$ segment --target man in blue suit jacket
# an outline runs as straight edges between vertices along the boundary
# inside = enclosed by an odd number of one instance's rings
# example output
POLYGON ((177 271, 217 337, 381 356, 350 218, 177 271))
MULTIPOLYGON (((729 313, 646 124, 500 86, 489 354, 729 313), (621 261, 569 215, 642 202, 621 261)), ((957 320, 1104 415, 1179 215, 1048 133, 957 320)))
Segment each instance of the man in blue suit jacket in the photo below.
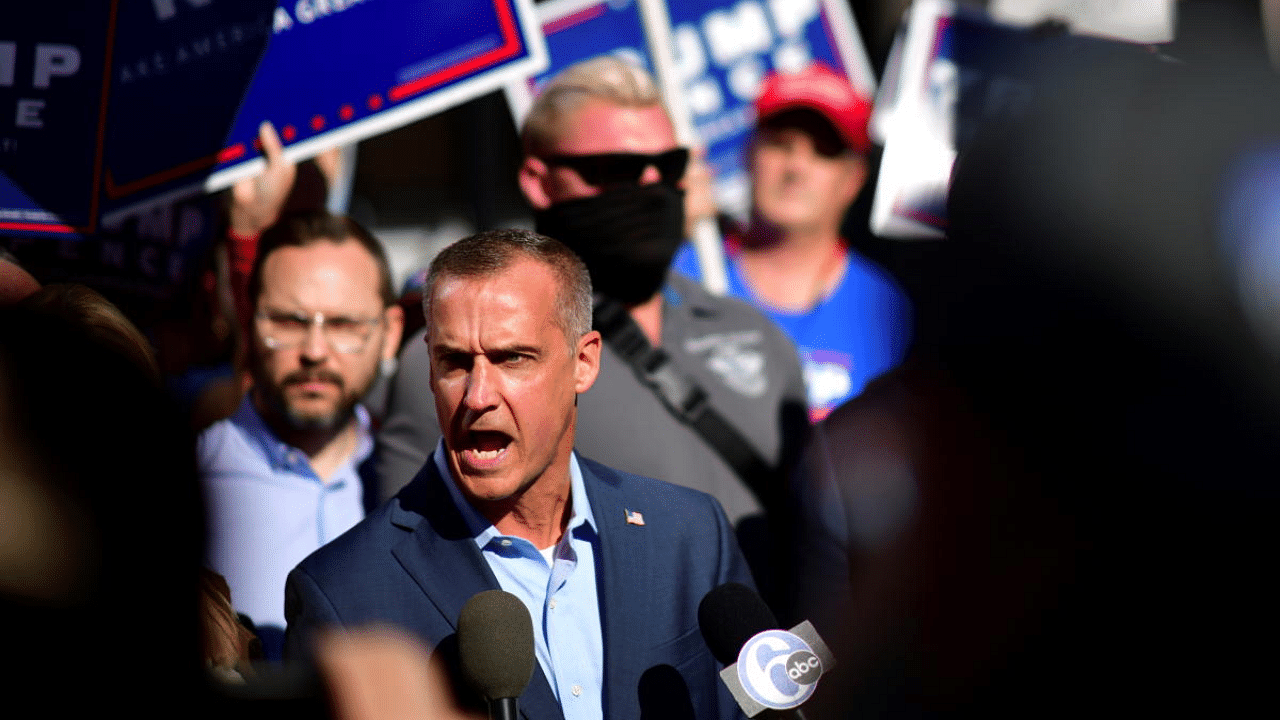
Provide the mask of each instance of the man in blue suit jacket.
POLYGON ((650 715, 726 718, 740 715, 698 630, 697 606, 708 591, 725 582, 752 582, 730 525, 717 501, 701 492, 621 472, 575 456, 576 395, 589 389, 599 369, 601 334, 590 329, 592 295, 588 273, 576 255, 555 240, 524 231, 495 231, 465 238, 444 251, 432 263, 425 290, 432 387, 444 440, 413 482, 382 509, 302 562, 290 575, 287 588, 288 651, 305 655, 310 633, 321 626, 391 622, 416 633, 436 647, 452 643, 461 607, 476 593, 497 587, 517 595, 531 611, 539 666, 519 702, 527 719, 634 718, 650 715))

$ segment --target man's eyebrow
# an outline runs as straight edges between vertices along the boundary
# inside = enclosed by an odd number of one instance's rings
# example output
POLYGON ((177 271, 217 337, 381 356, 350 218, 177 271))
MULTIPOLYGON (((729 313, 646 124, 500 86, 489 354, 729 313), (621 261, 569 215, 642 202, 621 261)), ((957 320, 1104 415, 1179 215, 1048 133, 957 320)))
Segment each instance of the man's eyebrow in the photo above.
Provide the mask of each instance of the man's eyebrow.
MULTIPOLYGON (((330 312, 318 311, 294 307, 288 308, 275 304, 265 303, 261 312, 271 314, 298 316, 311 319, 319 312, 326 320, 333 319, 356 320, 367 319, 367 314, 354 310, 345 310, 330 312)), ((380 312, 375 314, 380 316, 380 312)))
POLYGON ((512 353, 519 354, 537 355, 541 353, 541 349, 537 347, 529 345, 518 345, 495 347, 488 350, 486 354, 508 354, 512 353))
POLYGON ((305 314, 304 311, 294 308, 287 309, 280 305, 265 303, 263 303, 263 312, 278 314, 305 314))
POLYGON ((437 342, 429 344, 430 352, 433 357, 441 357, 452 354, 467 354, 466 350, 462 348, 450 345, 446 343, 437 342))
POLYGON ((477 355, 482 354, 488 356, 499 354, 517 354, 542 355, 542 350, 539 346, 518 344, 507 346, 497 346, 488 348, 482 353, 475 353, 469 349, 450 345, 446 343, 439 343, 432 346, 432 354, 436 357, 442 357, 455 354, 470 355, 477 355))

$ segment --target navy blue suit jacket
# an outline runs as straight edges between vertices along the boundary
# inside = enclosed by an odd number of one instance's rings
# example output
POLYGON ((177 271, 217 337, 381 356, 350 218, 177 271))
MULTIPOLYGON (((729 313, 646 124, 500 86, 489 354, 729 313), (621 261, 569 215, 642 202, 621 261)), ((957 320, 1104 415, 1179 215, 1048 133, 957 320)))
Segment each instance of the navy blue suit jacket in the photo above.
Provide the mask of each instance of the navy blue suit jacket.
MULTIPOLYGON (((620 471, 580 458, 586 492, 598 527, 597 586, 604 643, 604 716, 612 720, 641 719, 641 692, 647 693, 645 708, 664 707, 643 715, 672 714, 672 706, 682 709, 685 686, 694 717, 704 720, 742 716, 718 677, 719 666, 705 646, 698 627, 697 606, 708 591, 725 582, 753 583, 732 529, 719 503, 705 493, 620 471), (643 514, 644 526, 625 522, 628 509, 643 514)), ((500 587, 453 502, 433 461, 429 460, 412 482, 378 511, 303 561, 289 576, 286 589, 287 656, 303 656, 312 630, 327 625, 356 626, 374 622, 391 623, 416 633, 434 647, 453 641, 460 609, 477 592, 500 587)), ((528 720, 563 720, 561 710, 540 667, 535 667, 533 678, 518 703, 528 720)))

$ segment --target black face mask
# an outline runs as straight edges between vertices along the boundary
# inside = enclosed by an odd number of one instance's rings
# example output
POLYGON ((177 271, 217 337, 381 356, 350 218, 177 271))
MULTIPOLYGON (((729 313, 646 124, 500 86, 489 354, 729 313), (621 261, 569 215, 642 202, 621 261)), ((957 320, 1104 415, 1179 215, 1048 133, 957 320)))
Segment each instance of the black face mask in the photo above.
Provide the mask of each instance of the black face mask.
POLYGON ((684 214, 684 192, 663 182, 644 185, 629 184, 607 190, 596 196, 556 204, 535 214, 536 232, 559 240, 575 251, 587 265, 595 291, 627 304, 636 304, 649 299, 661 288, 668 268, 683 238, 684 214))

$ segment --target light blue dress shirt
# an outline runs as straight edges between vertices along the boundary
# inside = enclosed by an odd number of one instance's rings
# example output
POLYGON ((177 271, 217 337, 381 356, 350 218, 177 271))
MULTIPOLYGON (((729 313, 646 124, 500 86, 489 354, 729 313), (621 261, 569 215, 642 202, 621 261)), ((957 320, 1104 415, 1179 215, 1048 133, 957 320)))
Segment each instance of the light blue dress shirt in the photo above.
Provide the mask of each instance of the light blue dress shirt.
POLYGON ((504 590, 518 597, 528 609, 533 622, 536 658, 562 708, 566 720, 599 720, 603 715, 603 643, 596 584, 595 559, 599 538, 576 455, 570 456, 571 502, 572 513, 565 533, 555 546, 541 551, 526 539, 502 534, 463 497, 446 462, 441 441, 432 457, 455 503, 471 531, 478 548, 504 590))
POLYGON ((364 518, 363 489, 357 466, 373 452, 368 413, 357 405, 358 441, 353 455, 338 468, 326 483, 314 472, 305 453, 279 440, 267 427, 247 396, 232 416, 209 427, 198 438, 198 457, 208 516, 207 564, 227 579, 233 605, 257 624, 267 658, 280 659, 284 625, 284 587, 287 574, 305 557, 364 518))

